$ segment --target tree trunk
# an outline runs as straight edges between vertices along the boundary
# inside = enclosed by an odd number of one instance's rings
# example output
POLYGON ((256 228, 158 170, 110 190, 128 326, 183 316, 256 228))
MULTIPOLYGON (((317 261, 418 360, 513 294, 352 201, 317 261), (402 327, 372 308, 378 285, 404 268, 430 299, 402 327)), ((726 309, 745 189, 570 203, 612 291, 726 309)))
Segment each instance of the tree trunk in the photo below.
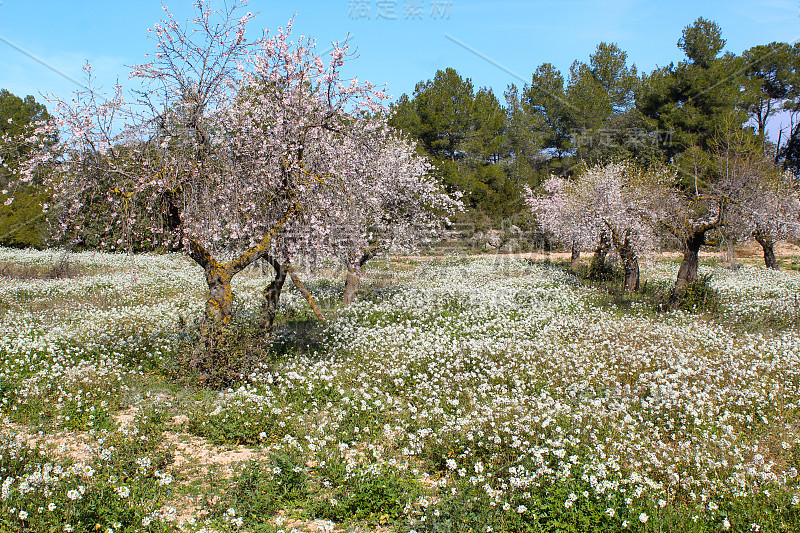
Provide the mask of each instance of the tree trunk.
POLYGON ((571 254, 570 265, 573 270, 578 269, 580 262, 580 248, 577 242, 573 240, 571 247, 571 254))
POLYGON ((345 286, 342 302, 344 306, 350 305, 355 299, 357 295, 360 277, 355 271, 349 270, 346 277, 345 286))
POLYGON ((230 319, 232 312, 233 295, 231 287, 231 275, 228 269, 222 265, 214 264, 206 268, 205 275, 209 291, 209 295, 206 304, 206 319, 218 324, 226 324, 230 319))
POLYGON ((326 322, 326 319, 313 297, 313 296, 300 279, 296 272, 293 268, 289 268, 289 274, 295 286, 306 299, 315 315, 320 321, 326 322))
POLYGON ((623 292, 634 292, 639 289, 640 271, 636 254, 627 241, 624 245, 619 248, 619 252, 620 258, 623 264, 624 273, 623 292))
POLYGON ((765 266, 770 269, 779 270, 779 266, 774 253, 774 244, 773 240, 764 235, 760 232, 754 232, 754 237, 758 243, 762 246, 764 256, 765 266))
POLYGON ((270 257, 266 257, 265 262, 262 266, 262 273, 265 269, 266 262, 270 262, 275 272, 275 279, 263 290, 264 300, 262 311, 261 328, 267 331, 272 331, 283 286, 287 275, 288 265, 283 265, 277 259, 270 257))
POLYGON ((375 242, 368 247, 363 253, 358 262, 358 266, 359 270, 348 270, 345 283, 345 287, 342 302, 344 306, 350 305, 356 298, 360 281, 360 269, 364 267, 366 263, 376 255, 378 242, 375 242))
POLYGON ((606 236, 602 234, 599 244, 595 250, 590 269, 590 279, 601 279, 606 268, 606 259, 610 245, 606 236))
POLYGON ((232 277, 257 260, 265 255, 274 236, 285 222, 291 217, 296 208, 292 206, 281 221, 256 244, 231 261, 224 263, 217 261, 207 249, 196 240, 190 238, 187 253, 194 261, 204 269, 209 292, 206 304, 205 323, 213 325, 224 325, 229 322, 232 312, 233 295, 231 287, 231 281, 232 277))
POLYGON ((734 242, 732 239, 728 239, 726 243, 725 260, 726 264, 731 268, 736 267, 736 256, 734 242))
POLYGON ((669 304, 670 308, 677 308, 681 297, 689 285, 696 282, 699 263, 699 252, 700 248, 705 242, 705 231, 691 233, 693 234, 684 242, 684 255, 670 299, 669 304))

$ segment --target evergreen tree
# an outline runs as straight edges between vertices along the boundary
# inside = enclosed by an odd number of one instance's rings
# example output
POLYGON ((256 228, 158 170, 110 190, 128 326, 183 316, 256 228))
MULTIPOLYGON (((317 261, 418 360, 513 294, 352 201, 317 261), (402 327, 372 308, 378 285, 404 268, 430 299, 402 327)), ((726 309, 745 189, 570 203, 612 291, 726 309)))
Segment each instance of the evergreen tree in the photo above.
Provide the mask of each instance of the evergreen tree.
MULTIPOLYGON (((21 140, 32 136, 37 123, 47 121, 50 117, 44 105, 36 102, 33 96, 19 97, 2 88, 0 94, 0 184, 2 191, 0 206, 0 244, 15 247, 44 247, 47 239, 47 221, 42 205, 48 201, 48 194, 35 182, 9 190, 10 184, 16 182, 18 177, 12 171, 38 147, 31 142, 21 140)), ((45 142, 51 142, 55 139, 36 139, 45 142)))

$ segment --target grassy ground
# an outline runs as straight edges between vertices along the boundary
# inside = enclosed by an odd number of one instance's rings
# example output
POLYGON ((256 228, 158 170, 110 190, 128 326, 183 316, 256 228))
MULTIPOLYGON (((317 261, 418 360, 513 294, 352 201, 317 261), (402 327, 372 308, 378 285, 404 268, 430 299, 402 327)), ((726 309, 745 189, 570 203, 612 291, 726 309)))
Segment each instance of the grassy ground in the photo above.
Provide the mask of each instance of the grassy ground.
MULTIPOLYGON (((255 268, 235 278, 236 315, 214 357, 240 378, 219 389, 205 387, 210 377, 189 371, 191 360, 204 350, 196 341, 204 294, 202 271, 182 255, 136 256, 0 250, 0 393, 3 421, 0 437, 0 532, 7 531, 418 531, 797 531, 800 527, 800 330, 800 277, 792 270, 770 273, 746 257, 732 270, 712 256, 700 270, 705 283, 680 311, 658 312, 658 302, 668 290, 679 265, 671 258, 646 264, 642 294, 622 297, 615 279, 589 283, 556 262, 531 258, 426 258, 374 262, 367 271, 359 302, 345 309, 338 306, 343 276, 334 268, 303 276, 328 315, 328 324, 317 323, 300 294, 289 287, 281 300, 278 326, 271 339, 255 333, 264 279, 255 268)), ((796 257, 783 254, 784 266, 800 264, 796 257)))

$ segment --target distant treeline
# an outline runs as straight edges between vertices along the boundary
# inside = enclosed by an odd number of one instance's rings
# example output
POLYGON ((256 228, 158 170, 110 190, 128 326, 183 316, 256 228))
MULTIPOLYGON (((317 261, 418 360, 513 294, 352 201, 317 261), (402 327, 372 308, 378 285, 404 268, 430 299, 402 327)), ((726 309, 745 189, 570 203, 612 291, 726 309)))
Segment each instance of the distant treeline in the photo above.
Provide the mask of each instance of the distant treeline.
POLYGON ((464 192, 473 221, 495 222, 504 218, 523 218, 527 211, 520 192, 525 185, 535 188, 550 176, 570 177, 580 166, 634 159, 645 168, 656 162, 678 164, 682 175, 695 180, 697 159, 708 153, 717 133, 739 127, 758 139, 775 162, 796 173, 800 168, 800 121, 794 119, 800 111, 800 44, 774 43, 755 46, 738 55, 722 51, 725 44, 719 25, 701 17, 685 29, 677 44, 687 58, 644 74, 628 63, 628 53, 613 43, 600 43, 587 62, 575 61, 566 75, 548 62, 538 66, 525 86, 510 85, 504 95, 505 104, 488 88, 474 89, 472 82, 450 67, 436 72, 432 80, 419 82, 411 95, 402 95, 393 107, 392 124, 419 142, 420 148, 431 159, 441 180, 450 188, 464 192), (780 112, 791 113, 791 125, 778 139, 767 141, 766 129, 770 119, 780 112))

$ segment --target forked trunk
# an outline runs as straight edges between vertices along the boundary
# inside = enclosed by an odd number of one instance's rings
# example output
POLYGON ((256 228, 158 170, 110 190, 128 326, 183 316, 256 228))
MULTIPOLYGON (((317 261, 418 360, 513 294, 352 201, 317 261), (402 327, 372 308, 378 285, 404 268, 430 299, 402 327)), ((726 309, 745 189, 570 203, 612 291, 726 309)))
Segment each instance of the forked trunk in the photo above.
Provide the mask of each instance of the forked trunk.
POLYGON ((705 232, 694 232, 684 243, 684 255, 670 299, 669 305, 672 309, 677 308, 684 293, 687 287, 696 281, 699 263, 699 253, 700 247, 705 243, 705 232))
POLYGON ((762 246, 765 264, 766 268, 777 270, 780 268, 774 253, 774 241, 760 232, 755 232, 754 236, 757 242, 762 246))
POLYGON ((232 313, 233 295, 231 287, 231 280, 233 276, 264 255, 267 251, 274 236, 285 222, 291 217, 296 208, 292 206, 287 212, 283 220, 276 224, 256 245, 252 246, 234 259, 225 263, 221 263, 198 241, 190 238, 187 252, 192 259, 204 269, 209 292, 209 296, 206 305, 205 321, 208 326, 224 325, 229 322, 232 313))

